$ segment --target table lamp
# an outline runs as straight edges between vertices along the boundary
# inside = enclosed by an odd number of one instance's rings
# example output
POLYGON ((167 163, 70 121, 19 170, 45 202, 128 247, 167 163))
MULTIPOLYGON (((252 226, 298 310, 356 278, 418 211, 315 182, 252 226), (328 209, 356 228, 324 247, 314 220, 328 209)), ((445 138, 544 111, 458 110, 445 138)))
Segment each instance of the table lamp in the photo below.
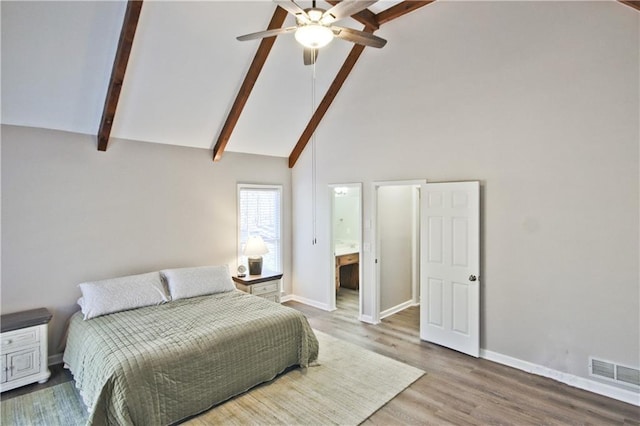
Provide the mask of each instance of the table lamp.
POLYGON ((263 240, 260 236, 250 236, 247 241, 244 249, 243 254, 248 257, 249 275, 261 275, 262 271, 262 266, 263 262, 262 255, 267 254, 268 250, 263 240))

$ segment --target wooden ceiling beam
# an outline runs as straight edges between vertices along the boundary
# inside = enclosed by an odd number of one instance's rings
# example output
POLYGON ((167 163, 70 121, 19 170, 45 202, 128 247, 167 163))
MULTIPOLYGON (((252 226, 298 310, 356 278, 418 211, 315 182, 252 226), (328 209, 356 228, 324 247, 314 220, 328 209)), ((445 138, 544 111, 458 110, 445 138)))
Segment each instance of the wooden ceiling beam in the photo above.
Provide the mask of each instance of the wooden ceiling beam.
MULTIPOLYGON (((368 9, 365 9, 350 17, 354 19, 365 26, 370 28, 379 29, 380 25, 377 19, 375 14, 368 9)), ((326 0, 327 3, 333 6, 337 5, 340 2, 336 0, 326 0)))
POLYGON ((97 137, 97 145, 99 151, 106 151, 109 140, 113 122, 115 116, 120 94, 126 71, 127 66, 143 3, 143 0, 128 0, 127 5, 111 75, 97 137))
POLYGON ((635 9, 639 11, 640 11, 640 1, 624 0, 619 0, 619 2, 635 9))
MULTIPOLYGON (((213 150, 213 160, 216 161, 220 160, 237 122, 257 80, 276 39, 276 35, 272 37, 263 38, 256 53, 223 126, 213 150)), ((278 5, 266 30, 281 28, 287 15, 287 11, 278 5)))
MULTIPOLYGON (((327 111, 348 76, 355 65, 365 46, 355 44, 328 90, 303 132, 289 157, 289 167, 293 168, 327 111)), ((374 26, 365 22, 365 31, 372 33, 382 24, 393 20, 431 3, 436 0, 426 1, 406 0, 383 11, 374 16, 374 26)), ((336 4, 339 2, 332 0, 325 0, 330 4, 336 4)), ((354 14, 353 18, 357 19, 360 22, 364 22, 359 19, 354 14)), ((359 13, 370 12, 370 11, 367 9, 359 13)))
MULTIPOLYGON (((296 163, 325 114, 338 93, 343 84, 366 46, 355 44, 333 81, 324 97, 318 106, 291 153, 289 157, 289 168, 292 168, 296 163)), ((375 31, 373 28, 367 27, 364 31, 371 33, 375 31)))
POLYGON ((426 1, 406 0, 401 3, 399 3, 377 14, 376 18, 379 24, 382 25, 393 20, 398 18, 415 10, 424 6, 426 6, 434 2, 434 0, 426 1))

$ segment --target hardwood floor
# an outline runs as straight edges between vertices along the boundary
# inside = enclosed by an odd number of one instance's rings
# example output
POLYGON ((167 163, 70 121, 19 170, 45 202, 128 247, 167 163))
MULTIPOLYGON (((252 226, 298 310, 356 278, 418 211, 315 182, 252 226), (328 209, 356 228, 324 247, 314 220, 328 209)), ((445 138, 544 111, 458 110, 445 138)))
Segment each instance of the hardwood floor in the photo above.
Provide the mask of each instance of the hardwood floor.
POLYGON ((358 292, 340 288, 337 299, 338 311, 328 312, 294 302, 284 304, 304 312, 313 328, 424 370, 426 374, 380 409, 366 421, 366 425, 426 424, 444 425, 448 424, 463 425, 507 424, 514 425, 640 425, 640 408, 632 405, 574 388, 561 383, 482 359, 477 359, 419 340, 419 307, 412 307, 385 319, 377 327, 358 321, 358 292))
MULTIPOLYGON (((337 298, 338 311, 328 312, 295 302, 283 303, 304 313, 313 328, 360 346, 424 370, 426 374, 394 398, 363 423, 368 426, 421 424, 444 425, 486 425, 490 424, 511 425, 640 425, 640 407, 630 405, 482 359, 476 359, 442 347, 421 341, 418 334, 420 308, 412 307, 385 319, 377 327, 358 321, 358 292, 341 288, 337 298)), ((3 393, 3 400, 71 380, 70 374, 59 366, 52 366, 52 377, 45 385, 34 384, 3 393)))

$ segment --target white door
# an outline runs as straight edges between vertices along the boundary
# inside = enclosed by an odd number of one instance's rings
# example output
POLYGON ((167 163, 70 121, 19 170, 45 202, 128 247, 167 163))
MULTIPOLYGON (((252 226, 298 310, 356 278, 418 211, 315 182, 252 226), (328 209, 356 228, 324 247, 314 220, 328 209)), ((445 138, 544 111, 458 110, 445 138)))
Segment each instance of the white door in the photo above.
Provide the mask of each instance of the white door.
POLYGON ((477 357, 479 356, 479 194, 479 182, 428 183, 421 186, 421 242, 420 283, 421 289, 420 338, 477 357))

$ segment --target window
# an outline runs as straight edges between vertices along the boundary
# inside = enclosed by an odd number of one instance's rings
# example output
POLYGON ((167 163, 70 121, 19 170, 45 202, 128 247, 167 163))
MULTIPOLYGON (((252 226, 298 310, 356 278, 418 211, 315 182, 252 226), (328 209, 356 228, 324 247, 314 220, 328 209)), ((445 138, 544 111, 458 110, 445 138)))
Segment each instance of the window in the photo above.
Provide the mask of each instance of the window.
POLYGON ((263 256, 263 268, 279 273, 282 269, 281 216, 282 186, 276 185, 258 185, 238 184, 238 264, 247 265, 247 258, 241 254, 249 236, 261 236, 270 252, 263 256))

